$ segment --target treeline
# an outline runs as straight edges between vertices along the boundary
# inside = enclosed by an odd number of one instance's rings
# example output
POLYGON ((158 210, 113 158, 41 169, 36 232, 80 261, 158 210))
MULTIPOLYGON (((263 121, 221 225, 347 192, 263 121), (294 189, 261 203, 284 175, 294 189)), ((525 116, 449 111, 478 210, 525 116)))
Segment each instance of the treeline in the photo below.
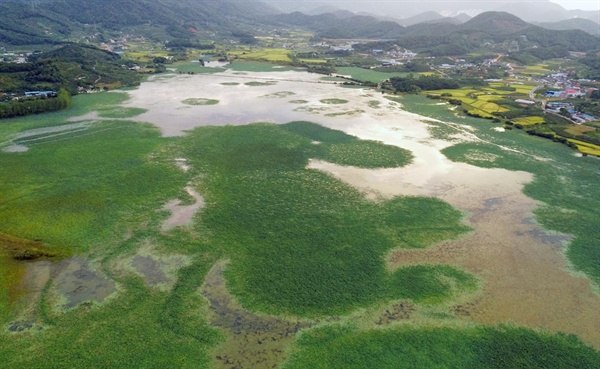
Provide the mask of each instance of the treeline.
POLYGON ((6 93, 22 94, 26 91, 39 90, 52 90, 57 91, 64 87, 72 94, 77 93, 78 87, 88 88, 99 84, 117 86, 137 85, 143 76, 138 73, 129 69, 134 63, 120 58, 120 56, 91 46, 68 44, 58 49, 31 56, 28 63, 20 64, 0 64, 0 90, 6 93))
POLYGON ((213 44, 209 44, 203 43, 199 40, 188 38, 178 38, 170 41, 166 44, 170 48, 192 48, 200 50, 213 50, 217 47, 213 44))
POLYGON ((14 100, 7 103, 0 103, 0 119, 43 113, 61 110, 68 108, 71 103, 71 97, 68 91, 61 89, 56 97, 43 97, 14 100))
POLYGON ((588 53, 588 55, 578 60, 578 61, 588 67, 589 69, 587 73, 587 77, 591 79, 600 79, 600 57, 597 56, 597 51, 588 53))
POLYGON ((390 88, 397 92, 414 93, 423 90, 457 89, 461 87, 459 83, 450 79, 433 76, 421 76, 418 78, 410 78, 394 77, 389 80, 390 88))

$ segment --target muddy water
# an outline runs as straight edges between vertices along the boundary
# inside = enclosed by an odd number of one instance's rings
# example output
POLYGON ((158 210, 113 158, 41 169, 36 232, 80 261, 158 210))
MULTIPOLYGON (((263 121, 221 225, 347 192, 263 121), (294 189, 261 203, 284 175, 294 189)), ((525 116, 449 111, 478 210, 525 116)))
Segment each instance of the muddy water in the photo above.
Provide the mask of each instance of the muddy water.
POLYGON ((330 106, 320 103, 320 99, 329 98, 335 90, 334 97, 343 97, 349 90, 335 87, 330 83, 320 81, 321 75, 312 75, 302 72, 276 72, 239 75, 229 71, 222 74, 193 76, 179 75, 167 80, 159 80, 141 85, 139 89, 130 92, 131 98, 126 104, 133 107, 143 107, 149 111, 136 117, 136 120, 153 123, 160 128, 165 136, 173 136, 180 135, 186 130, 205 125, 241 125, 253 122, 270 122, 283 123, 296 120, 305 120, 314 118, 315 114, 304 111, 305 105, 291 104, 289 100, 306 100, 313 109, 324 108, 329 112, 344 112, 354 110, 351 105, 330 106), (184 105, 182 101, 189 98, 207 98, 220 100, 217 105, 196 106, 184 105), (269 82, 271 85, 255 86, 247 86, 249 82, 269 82), (287 96, 281 92, 292 92, 296 94, 287 96), (234 86, 221 83, 239 83, 234 86))
POLYGON ((204 205, 204 198, 192 188, 188 186, 185 189, 188 194, 195 200, 195 203, 190 205, 181 205, 181 200, 176 199, 169 202, 163 207, 163 210, 171 211, 171 216, 162 223, 162 231, 165 232, 177 227, 184 226, 190 223, 193 217, 204 205))
MULTIPOLYGON (((531 174, 497 169, 485 169, 448 161, 440 151, 452 143, 431 139, 423 117, 403 111, 397 105, 372 92, 358 89, 344 89, 319 82, 320 76, 297 72, 247 73, 242 77, 229 71, 218 75, 181 76, 144 84, 137 90, 130 93, 132 98, 127 105, 149 109, 136 119, 156 124, 166 136, 179 135, 196 126, 252 123, 258 121, 282 123, 295 120, 308 120, 364 138, 377 140, 411 150, 415 156, 414 164, 402 169, 368 170, 340 167, 327 163, 312 161, 310 167, 324 171, 375 196, 391 197, 400 195, 433 196, 443 199, 467 214, 467 221, 474 231, 458 240, 443 243, 427 250, 415 251, 397 250, 389 254, 388 265, 391 269, 414 263, 447 263, 464 267, 482 280, 482 290, 473 300, 451 309, 462 319, 491 324, 511 322, 527 326, 577 334, 586 342, 600 348, 600 297, 594 293, 589 280, 571 273, 563 253, 569 235, 550 234, 534 223, 532 211, 539 204, 522 194, 523 185, 533 180, 531 174), (212 106, 187 107, 180 102, 187 98, 210 98, 220 100, 219 104, 212 106), (350 102, 344 105, 324 105, 320 101, 328 98, 342 98, 350 102), (267 99, 260 97, 283 91, 295 92, 295 96, 267 99), (253 81, 277 81, 273 85, 251 87, 243 83, 253 81), (370 100, 380 100, 380 106, 376 109, 369 105, 370 100), (307 100, 305 104, 291 104, 290 100, 307 100), (222 82, 239 82, 237 86, 225 86, 222 82)), ((457 137, 470 142, 479 140, 466 128, 457 137)), ((215 324, 228 325, 217 319, 215 324)))
POLYGON ((26 264, 26 270, 21 289, 28 292, 19 302, 20 310, 18 321, 9 324, 8 330, 18 332, 34 328, 39 317, 38 312, 44 288, 50 283, 50 294, 53 305, 53 313, 57 313, 74 308, 83 303, 102 303, 117 291, 115 283, 93 267, 89 262, 79 257, 75 256, 58 262, 44 261, 31 262, 26 264))
POLYGON ((247 369, 252 368, 276 368, 286 357, 285 348, 291 344, 300 329, 308 327, 310 323, 289 321, 270 316, 261 316, 250 313, 239 305, 228 292, 225 280, 222 274, 226 266, 226 262, 219 262, 209 272, 202 287, 202 294, 209 300, 211 313, 210 321, 212 325, 221 328, 227 338, 226 342, 215 349, 214 356, 219 366, 225 368, 247 369))

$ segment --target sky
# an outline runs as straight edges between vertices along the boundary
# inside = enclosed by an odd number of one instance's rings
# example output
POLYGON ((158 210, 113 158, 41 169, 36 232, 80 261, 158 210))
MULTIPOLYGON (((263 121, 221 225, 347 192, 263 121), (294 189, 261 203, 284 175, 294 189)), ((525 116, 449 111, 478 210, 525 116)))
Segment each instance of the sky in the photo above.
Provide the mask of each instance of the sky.
POLYGON ((573 9, 590 10, 600 11, 600 0, 551 0, 551 1, 560 5, 569 10, 573 9))

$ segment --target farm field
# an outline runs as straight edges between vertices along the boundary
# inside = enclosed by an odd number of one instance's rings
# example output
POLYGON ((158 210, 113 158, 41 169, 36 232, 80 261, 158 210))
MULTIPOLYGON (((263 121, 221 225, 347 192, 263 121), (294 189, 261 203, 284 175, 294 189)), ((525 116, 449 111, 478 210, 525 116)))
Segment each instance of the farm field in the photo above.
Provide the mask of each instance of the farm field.
POLYGON ((488 87, 453 89, 429 91, 425 91, 424 94, 441 95, 445 99, 459 100, 462 104, 462 109, 467 110, 469 114, 486 118, 493 118, 498 116, 493 113, 502 113, 509 112, 511 109, 504 106, 501 101, 510 95, 509 99, 513 100, 521 98, 524 99, 529 99, 528 93, 536 86, 513 83, 491 82, 488 87))
POLYGON ((291 62, 289 55, 290 51, 286 49, 266 48, 268 49, 260 49, 238 50, 230 51, 228 54, 237 58, 243 59, 264 61, 271 62, 291 62))
MULTIPOLYGON (((262 63, 237 61, 216 73, 153 75, 136 90, 77 96, 70 111, 4 121, 0 125, 0 334, 0 368, 108 367, 259 368, 425 368, 600 367, 600 295, 600 263, 595 226, 600 216, 595 184, 597 160, 574 155, 565 147, 515 131, 498 132, 485 120, 458 116, 433 100, 418 95, 389 99, 369 89, 342 89, 316 75, 262 63)), ((494 99, 486 91, 471 102, 481 109, 493 109, 494 99)))

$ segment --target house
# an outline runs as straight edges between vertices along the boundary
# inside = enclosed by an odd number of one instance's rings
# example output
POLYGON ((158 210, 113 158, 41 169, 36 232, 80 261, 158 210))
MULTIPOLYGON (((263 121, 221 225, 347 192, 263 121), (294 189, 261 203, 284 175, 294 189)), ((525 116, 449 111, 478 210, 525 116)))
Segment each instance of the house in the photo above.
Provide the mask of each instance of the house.
POLYGON ((31 91, 25 92, 25 96, 28 97, 56 97, 57 95, 58 94, 54 91, 48 90, 50 91, 31 91))
POLYGON ((546 97, 550 97, 559 98, 562 96, 562 91, 547 91, 546 96, 546 97))

